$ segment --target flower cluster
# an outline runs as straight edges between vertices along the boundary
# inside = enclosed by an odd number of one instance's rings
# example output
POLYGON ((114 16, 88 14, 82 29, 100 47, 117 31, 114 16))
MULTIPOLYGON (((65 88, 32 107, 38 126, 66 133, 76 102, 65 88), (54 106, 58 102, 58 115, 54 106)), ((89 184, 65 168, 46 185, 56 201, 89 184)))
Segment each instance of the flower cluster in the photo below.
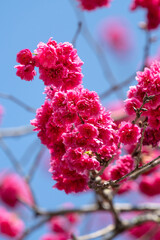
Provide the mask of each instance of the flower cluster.
POLYGON ((118 135, 109 113, 103 108, 99 102, 99 99, 97 94, 81 87, 65 91, 58 91, 52 86, 46 88, 47 99, 46 99, 44 104, 37 111, 36 119, 32 120, 31 123, 35 126, 35 130, 38 131, 38 136, 43 144, 44 144, 50 149, 51 157, 51 171, 53 175, 53 179, 57 181, 56 187, 61 190, 64 189, 66 193, 73 192, 79 192, 87 189, 87 183, 89 179, 89 170, 99 170, 101 162, 97 159, 100 159, 105 162, 109 160, 112 156, 116 154, 118 149, 117 145, 119 140, 118 135))
POLYGON ((43 80, 45 85, 49 85, 53 84, 55 87, 60 88, 64 90, 74 88, 81 84, 83 76, 81 72, 81 67, 83 63, 78 56, 75 48, 74 50, 72 44, 68 43, 60 43, 58 44, 50 38, 46 44, 42 42, 39 43, 36 50, 35 49, 33 58, 29 49, 25 49, 20 51, 17 55, 17 61, 22 65, 15 66, 17 70, 16 74, 22 79, 29 81, 33 79, 36 74, 34 68, 35 66, 39 68, 39 74, 40 74, 39 78, 43 80))
POLYGON ((6 209, 1 207, 0 210, 0 236, 1 234, 11 238, 14 238, 20 236, 24 228, 24 224, 23 224, 22 220, 20 220, 16 214, 8 212, 6 209))
POLYGON ((158 134, 160 130, 160 110, 159 112, 160 106, 160 64, 159 62, 155 62, 149 67, 151 68, 145 68, 143 72, 138 72, 137 75, 136 79, 139 83, 135 86, 131 87, 128 93, 128 98, 125 103, 126 110, 129 115, 135 115, 138 108, 139 110, 142 105, 145 107, 141 108, 141 109, 140 113, 142 121, 145 121, 149 125, 146 130, 144 138, 144 143, 149 145, 150 144, 156 146, 160 140, 160 135, 158 134))
POLYGON ((133 2, 131 6, 131 10, 134 10, 139 7, 143 8, 147 10, 147 27, 150 31, 150 29, 154 29, 158 27, 160 23, 160 1, 158 0, 133 0, 133 2))
POLYGON ((89 0, 78 0, 80 4, 81 9, 89 11, 94 10, 97 8, 104 7, 108 7, 111 1, 112 0, 91 0, 93 1, 89 0))
POLYGON ((32 54, 29 49, 23 49, 25 50, 21 50, 17 55, 16 61, 22 65, 18 65, 14 67, 18 70, 17 71, 16 74, 22 79, 27 81, 31 81, 34 77, 36 74, 35 69, 34 71, 35 63, 35 59, 36 58, 32 57, 32 54))
MULTIPOLYGON (((119 139, 116 127, 111 118, 110 115, 100 103, 98 95, 94 92, 83 88, 81 84, 82 77, 81 68, 82 62, 79 58, 76 51, 70 43, 63 43, 58 44, 50 38, 47 44, 39 43, 38 47, 35 51, 35 59, 36 64, 39 68, 41 78, 47 86, 45 90, 46 95, 46 99, 43 105, 37 111, 36 118, 30 122, 36 128, 33 130, 38 131, 38 136, 43 144, 47 146, 50 151, 51 157, 51 170, 53 177, 57 182, 55 186, 60 190, 64 189, 66 193, 75 192, 80 192, 88 188, 89 175, 89 171, 99 171, 102 165, 114 156, 118 154, 118 145, 119 139), (61 66, 59 71, 53 71, 59 66, 61 66)), ((27 56, 23 57, 23 59, 27 59, 27 56)), ((21 55, 22 50, 17 56, 21 55)))

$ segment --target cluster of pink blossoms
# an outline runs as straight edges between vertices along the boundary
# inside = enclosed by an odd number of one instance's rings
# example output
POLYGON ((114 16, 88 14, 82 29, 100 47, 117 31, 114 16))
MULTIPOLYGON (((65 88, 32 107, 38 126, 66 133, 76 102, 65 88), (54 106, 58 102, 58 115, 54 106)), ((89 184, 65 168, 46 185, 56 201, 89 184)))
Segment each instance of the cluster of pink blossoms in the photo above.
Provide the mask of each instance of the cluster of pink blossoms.
POLYGON ((158 27, 160 23, 160 1, 158 0, 133 0, 133 2, 131 6, 131 10, 134 10, 139 7, 143 8, 147 10, 147 28, 150 29, 154 29, 158 27))
POLYGON ((141 112, 142 120, 145 120, 148 124, 148 126, 145 132, 144 143, 147 145, 151 144, 154 146, 156 146, 160 140, 160 86, 160 64, 159 62, 155 62, 149 67, 151 68, 145 68, 143 72, 138 72, 137 75, 136 79, 139 83, 135 86, 131 87, 128 93, 128 98, 125 103, 126 110, 129 115, 135 115, 135 109, 136 109, 140 108, 146 96, 151 97, 151 99, 146 103, 145 103, 144 107, 141 112))
POLYGON ((0 207, 0 236, 1 234, 13 239, 13 238, 18 237, 21 235, 24 228, 24 224, 23 224, 22 220, 20 220, 16 214, 8 212, 5 208, 0 207))
POLYGON ((55 86, 64 90, 71 89, 77 86, 82 83, 82 78, 83 76, 81 72, 81 67, 83 63, 78 56, 75 48, 74 50, 72 44, 66 43, 60 43, 58 44, 50 38, 46 44, 41 42, 38 44, 37 48, 34 52, 33 57, 30 50, 28 49, 21 50, 17 55, 17 60, 21 65, 14 66, 17 70, 16 74, 22 79, 28 81, 32 80, 36 74, 34 67, 38 67, 40 75, 39 78, 43 80, 45 85, 49 85, 53 84, 55 86))
MULTIPOLYGON (((81 84, 82 77, 81 68, 82 62, 79 58, 76 51, 70 43, 63 43, 58 44, 54 41, 50 39, 47 44, 43 43, 38 44, 38 48, 35 50, 36 64, 39 67, 40 77, 47 86, 45 90, 46 95, 46 99, 43 105, 37 111, 36 118, 30 122, 35 126, 35 131, 38 131, 38 136, 43 144, 47 146, 51 154, 51 170, 53 177, 57 182, 55 186, 60 190, 64 189, 66 193, 75 192, 80 192, 88 189, 89 171, 98 171, 104 163, 115 156, 119 153, 118 145, 119 141, 118 131, 109 114, 100 103, 98 95, 94 92, 83 88, 81 84), (53 70, 58 66, 61 66, 58 71, 53 70)), ((18 57, 22 55, 24 59, 28 58, 23 55, 26 52, 23 50, 18 53, 18 57)))
POLYGON ((77 0, 80 4, 81 9, 91 11, 91 10, 95 10, 97 8, 104 7, 108 7, 111 1, 112 0, 77 0))
POLYGON ((79 192, 88 188, 87 185, 89 178, 89 170, 100 170, 101 162, 97 159, 100 159, 105 162, 109 160, 112 156, 117 154, 118 149, 117 145, 119 140, 117 132, 114 128, 115 126, 112 121, 108 112, 106 112, 99 102, 99 99, 96 93, 88 90, 80 86, 72 90, 62 91, 55 89, 53 85, 47 87, 45 91, 47 95, 47 99, 40 109, 37 110, 36 118, 30 122, 35 126, 35 130, 38 131, 38 136, 43 144, 44 144, 50 149, 51 157, 51 171, 53 175, 53 179, 57 181, 55 186, 60 190, 64 189, 66 193, 73 192, 79 192))

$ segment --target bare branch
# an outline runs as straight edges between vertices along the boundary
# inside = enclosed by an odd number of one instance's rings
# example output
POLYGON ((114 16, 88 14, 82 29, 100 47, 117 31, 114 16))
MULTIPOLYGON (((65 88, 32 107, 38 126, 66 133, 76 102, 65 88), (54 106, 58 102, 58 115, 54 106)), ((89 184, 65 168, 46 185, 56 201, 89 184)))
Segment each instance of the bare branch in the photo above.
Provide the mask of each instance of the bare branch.
POLYGON ((119 90, 121 89, 132 82, 135 78, 135 73, 133 74, 125 80, 122 82, 118 84, 117 84, 104 92, 101 94, 99 94, 100 99, 102 100, 109 96, 110 94, 114 93, 114 92, 119 90))
POLYGON ((44 145, 43 147, 42 145, 41 148, 36 157, 35 160, 32 165, 30 170, 29 171, 27 178, 26 176, 26 181, 29 182, 31 181, 36 171, 43 156, 45 149, 44 145))
POLYGON ((78 25, 77 30, 74 37, 72 41, 73 46, 76 47, 76 42, 80 33, 82 26, 82 22, 78 22, 78 25))
POLYGON ((17 137, 22 136, 33 133, 33 131, 34 127, 29 125, 30 126, 21 126, 17 127, 5 128, 0 128, 0 138, 13 137, 17 137))
POLYGON ((17 172, 21 175, 24 176, 24 174, 23 170, 21 166, 15 157, 11 150, 5 143, 2 139, 1 137, 0 140, 0 146, 1 148, 8 158, 17 172))
POLYGON ((11 95, 3 93, 0 93, 0 98, 6 99, 10 100, 23 108, 27 111, 34 113, 36 112, 36 109, 33 108, 28 105, 17 98, 11 95))
POLYGON ((85 240, 94 239, 98 237, 107 236, 103 239, 106 240, 111 240, 118 235, 123 232, 130 229, 131 228, 135 226, 137 226, 141 224, 146 222, 151 221, 158 223, 160 223, 160 218, 159 216, 155 214, 152 214, 148 213, 150 214, 141 215, 132 219, 128 221, 123 221, 119 228, 115 228, 115 226, 114 225, 110 225, 100 230, 90 234, 78 237, 77 236, 77 240, 85 240))

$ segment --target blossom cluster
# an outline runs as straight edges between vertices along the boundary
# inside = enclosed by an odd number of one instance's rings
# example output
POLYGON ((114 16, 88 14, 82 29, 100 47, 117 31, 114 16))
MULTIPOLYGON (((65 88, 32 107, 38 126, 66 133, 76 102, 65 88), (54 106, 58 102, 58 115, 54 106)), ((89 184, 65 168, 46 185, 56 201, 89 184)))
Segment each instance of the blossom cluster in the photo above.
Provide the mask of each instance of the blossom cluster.
POLYGON ((58 90, 60 88, 64 90, 71 89, 76 87, 82 83, 82 78, 83 76, 81 72, 81 67, 83 63, 78 56, 75 48, 74 50, 72 44, 66 43, 60 43, 58 44, 50 38, 47 44, 40 42, 34 52, 33 57, 30 50, 28 49, 21 50, 17 55, 17 60, 21 65, 14 66, 17 70, 16 74, 22 79, 28 81, 32 80, 36 74, 34 68, 35 66, 39 68, 39 78, 44 81, 44 85, 49 85, 53 84, 58 90))
POLYGON ((108 7, 111 1, 112 0, 91 0, 93 1, 89 0, 77 0, 80 4, 81 9, 89 11, 94 10, 97 8, 104 7, 108 7))
POLYGON ((144 102, 144 98, 148 99, 145 103, 143 109, 142 107, 141 116, 143 121, 147 122, 148 126, 146 129, 144 139, 144 144, 148 145, 151 144, 154 146, 156 146, 160 140, 160 134, 159 136, 160 126, 160 110, 159 112, 160 106, 160 63, 156 61, 149 67, 151 68, 145 68, 143 72, 138 72, 137 75, 136 79, 139 83, 135 86, 131 87, 128 93, 128 98, 126 101, 125 106, 126 110, 129 115, 135 115, 136 113, 136 109, 139 109, 142 105, 144 102))
POLYGON ((99 99, 97 94, 81 87, 80 86, 72 90, 62 91, 57 91, 54 86, 46 87, 47 98, 44 104, 37 111, 36 119, 32 120, 31 123, 35 126, 35 130, 38 131, 38 136, 43 144, 44 144, 50 149, 51 157, 51 171, 53 175, 53 179, 57 181, 55 186, 60 190, 64 189, 66 193, 73 192, 79 192, 87 189, 87 185, 89 178, 89 170, 100 170, 101 161, 106 163, 112 156, 117 154, 119 138, 109 113, 103 108, 99 102, 99 99))
MULTIPOLYGON (((47 146, 51 154, 51 170, 53 177, 57 182, 55 186, 60 190, 64 189, 66 193, 82 191, 88 189, 89 171, 98 171, 104 163, 118 154, 118 146, 119 138, 116 126, 111 119, 110 115, 100 103, 98 95, 94 92, 83 88, 81 84, 82 77, 81 68, 82 62, 78 56, 76 51, 70 43, 62 43, 58 44, 49 38, 48 44, 40 43, 35 51, 36 60, 35 61, 37 66, 39 67, 40 77, 47 86, 45 89, 46 99, 43 105, 37 111, 36 118, 30 122, 36 128, 33 130, 38 131, 38 136, 43 144, 47 146), (57 66, 61 66, 58 72, 53 71, 57 66)), ((18 53, 18 56, 24 55, 24 49, 18 53)), ((25 60, 28 57, 22 56, 25 60)))
POLYGON ((134 10, 139 7, 143 8, 147 10, 147 28, 150 29, 148 30, 155 29, 159 26, 160 22, 160 1, 158 0, 133 0, 131 7, 131 10, 134 10))

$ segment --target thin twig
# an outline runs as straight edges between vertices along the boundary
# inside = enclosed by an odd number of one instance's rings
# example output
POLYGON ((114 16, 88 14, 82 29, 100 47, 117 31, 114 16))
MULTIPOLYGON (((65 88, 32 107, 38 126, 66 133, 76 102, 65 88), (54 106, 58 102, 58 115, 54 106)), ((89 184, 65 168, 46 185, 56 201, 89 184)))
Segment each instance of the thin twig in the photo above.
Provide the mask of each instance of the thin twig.
POLYGON ((25 232, 16 240, 23 240, 27 237, 33 232, 47 222, 52 218, 49 216, 47 217, 46 217, 42 219, 37 223, 25 230, 25 232))
POLYGON ((76 46, 76 43, 82 27, 82 22, 78 22, 78 25, 77 30, 73 38, 72 43, 75 49, 76 46))
POLYGON ((137 169, 135 169, 129 173, 125 175, 119 179, 112 182, 116 184, 125 179, 128 177, 130 177, 130 179, 134 178, 134 179, 138 177, 141 174, 148 171, 159 164, 160 164, 160 155, 148 163, 142 166, 137 169))
POLYGON ((126 231, 135 226, 137 226, 141 224, 146 222, 151 221, 158 223, 160 223, 160 218, 158 215, 154 214, 145 214, 134 218, 128 221, 123 221, 121 226, 119 228, 115 228, 115 226, 114 225, 110 225, 100 230, 90 234, 78 237, 77 236, 77 240, 85 240, 94 239, 98 237, 100 237, 107 236, 103 239, 106 240, 110 240, 112 239, 121 233, 126 231))
POLYGON ((38 148, 39 144, 39 140, 40 139, 36 138, 37 139, 30 143, 30 144, 24 152, 20 160, 20 163, 24 165, 30 161, 27 160, 31 159, 31 156, 36 149, 37 146, 38 148))
POLYGON ((30 126, 21 126, 17 127, 5 128, 0 128, 0 138, 15 137, 23 136, 33 133, 33 131, 34 127, 29 125, 30 126))
POLYGON ((17 172, 22 176, 24 176, 24 173, 22 168, 18 161, 15 157, 11 150, 5 143, 2 139, 1 137, 0 140, 0 146, 1 148, 8 158, 17 172))
POLYGON ((28 173, 28 176, 26 176, 26 181, 29 182, 31 181, 38 167, 44 153, 45 149, 44 145, 43 147, 42 145, 41 148, 36 157, 31 167, 31 168, 28 173))
POLYGON ((118 84, 117 84, 104 92, 100 94, 99 95, 100 99, 102 100, 104 99, 116 91, 120 90, 121 89, 130 83, 135 79, 135 75, 137 74, 133 73, 132 75, 122 82, 118 84))
POLYGON ((145 31, 146 35, 146 43, 144 49, 143 63, 142 67, 143 69, 146 65, 147 58, 149 57, 149 52, 152 41, 151 43, 150 32, 149 30, 148 32, 147 28, 145 31))
MULTIPOLYGON (((78 19, 78 21, 82 22, 82 34, 87 42, 88 44, 96 55, 97 58, 100 64, 101 68, 106 80, 112 86, 110 87, 115 87, 115 85, 117 82, 117 80, 113 73, 109 64, 102 48, 100 44, 95 40, 90 32, 85 19, 84 15, 75 5, 74 1, 72 0, 70 0, 70 2, 75 12, 78 19)), ((122 91, 120 95, 120 93, 117 93, 117 95, 121 100, 122 96, 122 91)))
POLYGON ((36 112, 36 109, 31 107, 17 98, 11 95, 3 93, 0 93, 0 98, 6 99, 10 100, 23 108, 27 111, 34 113, 36 112))

